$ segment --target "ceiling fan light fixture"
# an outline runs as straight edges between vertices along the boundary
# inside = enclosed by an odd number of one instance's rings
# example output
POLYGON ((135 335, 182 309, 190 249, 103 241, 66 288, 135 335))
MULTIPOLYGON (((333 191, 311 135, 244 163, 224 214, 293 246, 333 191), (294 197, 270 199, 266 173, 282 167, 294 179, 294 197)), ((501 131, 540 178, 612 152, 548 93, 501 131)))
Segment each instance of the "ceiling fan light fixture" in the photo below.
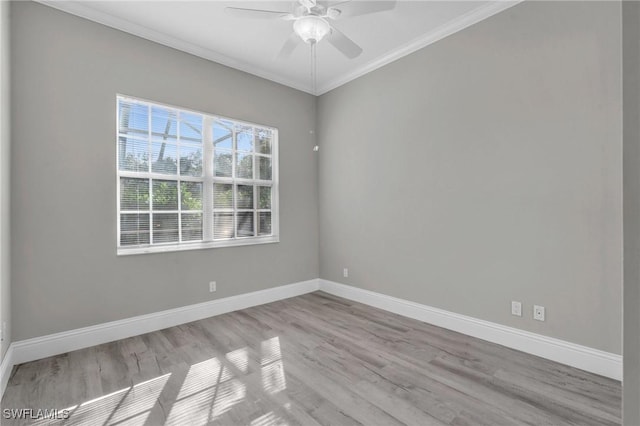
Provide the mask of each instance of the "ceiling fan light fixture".
POLYGON ((318 16, 312 15, 308 15, 300 18, 295 21, 293 26, 295 31, 305 43, 317 43, 330 32, 330 26, 326 21, 326 20, 318 16))

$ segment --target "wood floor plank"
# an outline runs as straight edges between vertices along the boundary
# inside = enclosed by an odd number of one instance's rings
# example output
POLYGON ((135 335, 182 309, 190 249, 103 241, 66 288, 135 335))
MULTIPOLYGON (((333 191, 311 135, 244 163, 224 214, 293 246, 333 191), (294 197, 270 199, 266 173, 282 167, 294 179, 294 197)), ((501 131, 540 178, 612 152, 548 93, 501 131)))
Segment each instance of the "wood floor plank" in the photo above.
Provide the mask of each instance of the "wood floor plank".
POLYGON ((621 387, 619 382, 321 292, 300 296, 16 366, 1 403, 1 409, 71 409, 71 418, 54 420, 2 419, 2 425, 247 425, 258 426, 295 425, 526 425, 620 425, 621 387))

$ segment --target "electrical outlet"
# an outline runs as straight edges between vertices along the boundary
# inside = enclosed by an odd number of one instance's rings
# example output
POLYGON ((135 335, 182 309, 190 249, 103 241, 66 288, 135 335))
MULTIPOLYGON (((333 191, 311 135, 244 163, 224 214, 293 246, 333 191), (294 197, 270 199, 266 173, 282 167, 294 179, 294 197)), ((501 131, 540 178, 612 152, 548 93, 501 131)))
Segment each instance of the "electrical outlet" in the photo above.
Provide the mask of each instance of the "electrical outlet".
POLYGON ((545 321, 545 307, 537 305, 534 305, 533 312, 533 318, 536 320, 541 321, 545 321))
POLYGON ((209 284, 209 291, 212 292, 216 292, 216 281, 211 281, 209 284))
POLYGON ((343 271, 343 277, 347 278, 349 275, 349 273, 348 268, 344 268, 343 271))
POLYGON ((522 315, 522 306, 521 302, 516 301, 512 301, 511 304, 511 311, 512 315, 521 317, 522 315))

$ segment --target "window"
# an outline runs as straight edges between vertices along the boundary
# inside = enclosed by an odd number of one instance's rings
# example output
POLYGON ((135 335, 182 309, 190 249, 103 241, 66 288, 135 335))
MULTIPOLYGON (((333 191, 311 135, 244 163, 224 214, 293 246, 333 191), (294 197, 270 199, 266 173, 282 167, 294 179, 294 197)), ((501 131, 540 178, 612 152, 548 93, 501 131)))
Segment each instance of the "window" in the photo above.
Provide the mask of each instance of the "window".
POLYGON ((278 242, 278 186, 277 129, 152 103, 118 95, 117 102, 118 247, 118 254, 128 254, 278 242))

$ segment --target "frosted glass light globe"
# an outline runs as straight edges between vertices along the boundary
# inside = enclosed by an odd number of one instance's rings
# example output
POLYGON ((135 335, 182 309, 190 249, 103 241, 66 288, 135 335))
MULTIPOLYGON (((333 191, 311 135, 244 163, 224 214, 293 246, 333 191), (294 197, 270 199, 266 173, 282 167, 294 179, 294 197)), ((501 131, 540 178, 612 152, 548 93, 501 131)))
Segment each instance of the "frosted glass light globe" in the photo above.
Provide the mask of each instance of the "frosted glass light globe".
POLYGON ((309 43, 313 42, 317 43, 330 32, 330 26, 323 18, 313 15, 309 15, 300 18, 295 21, 293 26, 295 31, 301 38, 304 42, 309 43))

